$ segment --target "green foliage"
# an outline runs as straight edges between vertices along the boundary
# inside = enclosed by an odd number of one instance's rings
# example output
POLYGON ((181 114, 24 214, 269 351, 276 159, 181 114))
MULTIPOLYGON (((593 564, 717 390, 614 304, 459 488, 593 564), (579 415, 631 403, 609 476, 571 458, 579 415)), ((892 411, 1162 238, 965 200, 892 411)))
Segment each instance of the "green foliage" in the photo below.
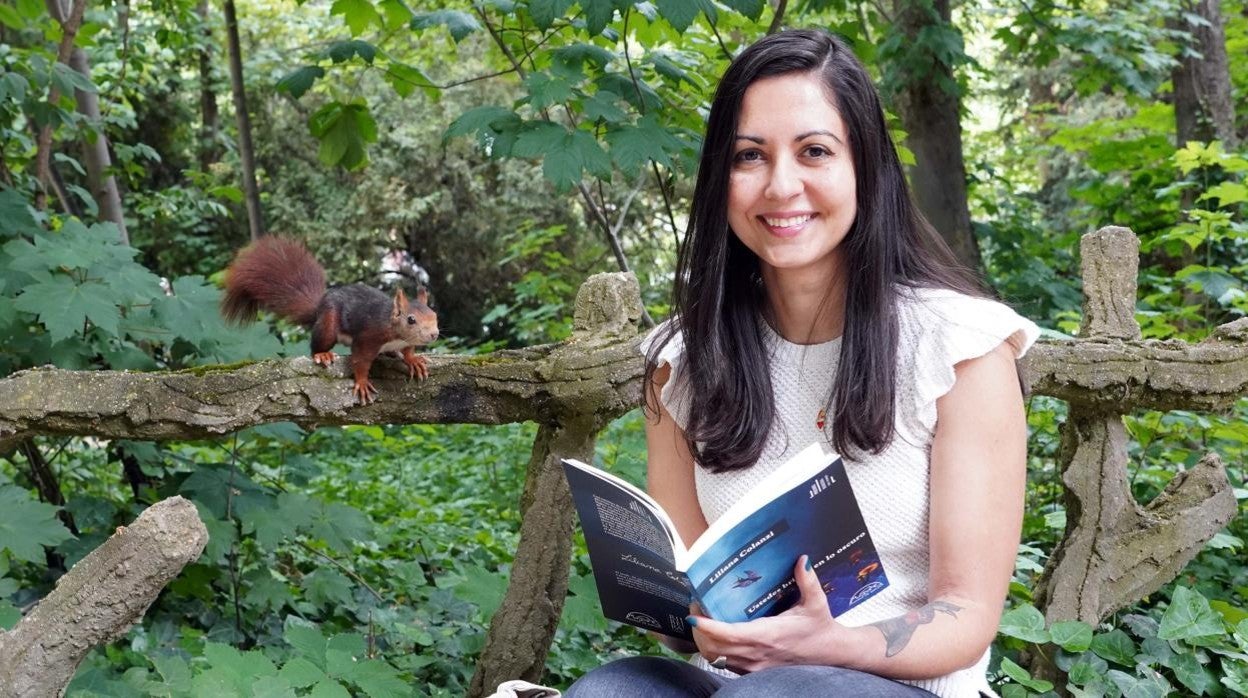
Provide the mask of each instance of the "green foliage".
MULTIPOLYGON (((688 67, 723 61, 721 28, 750 27, 757 37, 764 3, 751 0, 718 5, 708 0, 697 2, 660 2, 642 7, 616 0, 603 0, 575 5, 569 0, 524 0, 482 4, 475 14, 454 6, 410 15, 406 24, 416 38, 448 31, 455 43, 465 43, 487 31, 502 71, 517 74, 519 93, 511 104, 468 110, 446 131, 448 138, 475 133, 484 153, 493 158, 541 159, 544 177, 559 191, 566 191, 588 178, 610 183, 615 169, 634 179, 652 163, 668 170, 690 167, 696 157, 700 124, 695 110, 709 101, 710 84, 688 67), (641 55, 631 55, 626 45, 629 40, 638 43, 641 55)), ((371 2, 338 0, 330 11, 342 17, 353 36, 376 36, 368 46, 400 65, 398 43, 371 2)), ((321 161, 350 169, 364 164, 363 138, 344 148, 344 137, 313 119, 309 130, 321 143, 321 161)), ((315 81, 328 76, 323 66, 308 65, 288 74, 278 88, 296 97, 307 96, 315 81)), ((426 77, 426 71, 416 71, 411 79, 435 96, 444 91, 426 77)), ((412 85, 393 84, 402 97, 410 94, 412 85)), ((369 107, 362 104, 356 118, 366 118, 369 107)), ((451 73, 446 81, 453 85, 461 78, 451 73)))
POLYGON ((505 237, 507 245, 502 263, 520 261, 528 270, 513 287, 514 295, 510 303, 499 303, 482 318, 482 323, 506 323, 509 327, 500 334, 515 337, 523 346, 564 340, 571 331, 571 303, 575 290, 560 273, 571 263, 553 244, 566 233, 561 225, 539 230, 531 226, 523 226, 516 233, 505 237))
MULTIPOLYGON (((1065 529, 1066 513, 1050 487, 1056 476, 1046 461, 1056 450, 1057 401, 1033 401, 1029 416, 1031 461, 1024 538, 1011 588, 1013 607, 1003 615, 996 650, 1002 695, 1031 696, 1047 692, 1022 666, 1022 653, 1045 656, 1069 677, 1059 688, 1078 696, 1186 695, 1242 695, 1244 686, 1240 678, 1248 668, 1244 630, 1248 630, 1248 571, 1240 564, 1248 518, 1243 516, 1248 490, 1236 488, 1241 514, 1224 532, 1213 539, 1175 582, 1096 627, 1070 620, 1047 624, 1039 611, 1030 604, 1030 594, 1050 549, 1065 529)), ((1245 471, 1237 459, 1248 453, 1248 405, 1241 404, 1229 415, 1214 417, 1186 412, 1145 413, 1124 418, 1132 440, 1129 457, 1133 465, 1129 475, 1133 497, 1144 503, 1159 495, 1177 474, 1176 467, 1192 467, 1206 450, 1215 450, 1227 458, 1229 480, 1239 483, 1245 471)))
POLYGON ((332 102, 320 108, 309 118, 309 128, 313 136, 321 140, 321 146, 318 154, 321 162, 326 165, 340 165, 349 170, 364 166, 368 162, 364 144, 377 141, 377 125, 363 104, 346 104, 332 102))
MULTIPOLYGON (((1248 625, 1236 626, 1212 610, 1211 604, 1201 593, 1176 585, 1158 620, 1156 611, 1145 614, 1128 614, 1122 618, 1123 627, 1100 632, 1077 620, 1055 623, 1046 630, 1040 611, 1028 605, 1017 607, 1003 616, 1001 630, 1007 651, 1019 646, 1015 641, 1031 646, 1035 652, 1053 652, 1057 666, 1069 675, 1068 692, 1077 696, 1166 696, 1177 689, 1188 695, 1223 695, 1216 677, 1219 670, 1226 676, 1220 684, 1240 694, 1243 688, 1236 677, 1244 671, 1244 649, 1248 649, 1243 632, 1248 625)), ((1000 672, 1013 681, 1002 693, 1021 696, 1051 691, 1052 683, 1034 677, 1006 655, 1000 659, 1000 672)))
POLYGON ((1248 312, 1248 297, 1242 280, 1248 268, 1240 255, 1248 242, 1248 223, 1243 214, 1248 197, 1248 160, 1243 156, 1224 153, 1221 142, 1215 141, 1209 144, 1189 143, 1174 153, 1173 161, 1181 176, 1172 186, 1158 192, 1158 198, 1185 191, 1193 205, 1184 211, 1187 220, 1141 240, 1144 252, 1158 250, 1187 263, 1172 273, 1174 282, 1163 285, 1146 300, 1155 308, 1186 308, 1189 316, 1207 318, 1202 327, 1191 321, 1175 325, 1150 325, 1151 335, 1163 337, 1181 333, 1196 337, 1203 336, 1213 325, 1248 312))
MULTIPOLYGON (((28 492, 18 487, 0 487, 0 555, 7 551, 12 559, 30 562, 38 562, 42 559, 44 547, 52 547, 72 537, 62 524, 56 519, 56 507, 32 500, 28 492)), ((10 585, 6 588, 10 594, 15 590, 10 585)))
MULTIPOLYGON (((352 695, 371 696, 462 695, 484 640, 485 624, 501 600, 520 525, 517 508, 534 427, 369 427, 323 430, 310 436, 279 426, 245 432, 229 444, 175 444, 167 451, 144 452, 144 467, 162 496, 178 492, 195 500, 212 538, 204 557, 187 568, 124 641, 93 653, 70 687, 69 696, 164 695, 352 695)), ((602 618, 583 543, 578 542, 570 597, 559 633, 560 655, 552 658, 552 680, 563 683, 617 651, 654 650, 651 640, 602 618)), ((128 493, 110 480, 81 480, 71 508, 84 538, 97 539, 134 515, 128 493)), ((23 521, 15 532, 41 559, 40 544, 66 553, 71 543, 48 507, 31 502, 20 488, 0 486, 0 495, 23 521)), ((599 463, 634 481, 641 479, 641 415, 633 414, 611 427, 599 442, 599 463)), ((7 578, 9 556, 0 551, 0 590, 21 600, 45 587, 42 560, 28 553, 7 578)), ((103 466, 101 452, 73 441, 60 450, 67 479, 103 466)))
POLYGON ((185 277, 169 282, 167 292, 162 286, 162 280, 134 261, 136 250, 118 243, 115 227, 105 222, 87 226, 75 219, 60 221, 56 230, 45 231, 11 189, 2 194, 7 206, 18 212, 16 230, 0 232, 0 294, 9 310, 0 313, 0 336, 10 338, 0 350, 0 374, 45 362, 69 368, 105 367, 126 368, 172 367, 272 355, 281 347, 264 329, 254 328, 248 332, 232 332, 225 329, 217 310, 219 292, 200 277, 185 277))

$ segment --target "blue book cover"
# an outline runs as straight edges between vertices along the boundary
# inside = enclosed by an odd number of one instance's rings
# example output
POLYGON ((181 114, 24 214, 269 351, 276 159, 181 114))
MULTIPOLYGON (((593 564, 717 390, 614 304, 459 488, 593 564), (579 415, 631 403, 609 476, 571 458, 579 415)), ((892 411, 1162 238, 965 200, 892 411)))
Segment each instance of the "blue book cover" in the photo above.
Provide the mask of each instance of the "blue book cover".
POLYGON ((686 549, 669 516, 643 491, 616 476, 571 458, 562 461, 585 536, 605 617, 687 640, 692 635, 684 620, 692 600, 698 602, 709 617, 734 623, 779 613, 793 605, 799 597, 792 571, 800 555, 809 554, 834 617, 886 588, 888 580, 858 506, 841 458, 815 444, 799 453, 763 481, 750 497, 737 502, 686 549))

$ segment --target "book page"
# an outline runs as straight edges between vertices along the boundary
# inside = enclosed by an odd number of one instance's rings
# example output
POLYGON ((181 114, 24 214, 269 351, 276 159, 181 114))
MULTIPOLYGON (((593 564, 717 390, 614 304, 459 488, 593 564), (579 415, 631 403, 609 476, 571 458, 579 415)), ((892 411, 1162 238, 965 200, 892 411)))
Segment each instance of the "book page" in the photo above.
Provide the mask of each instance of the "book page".
POLYGON ((687 581, 674 565, 678 538, 670 521, 647 495, 619 478, 577 461, 565 460, 564 467, 584 533, 604 614, 608 618, 677 637, 690 638, 691 632, 684 622, 691 598, 687 581))

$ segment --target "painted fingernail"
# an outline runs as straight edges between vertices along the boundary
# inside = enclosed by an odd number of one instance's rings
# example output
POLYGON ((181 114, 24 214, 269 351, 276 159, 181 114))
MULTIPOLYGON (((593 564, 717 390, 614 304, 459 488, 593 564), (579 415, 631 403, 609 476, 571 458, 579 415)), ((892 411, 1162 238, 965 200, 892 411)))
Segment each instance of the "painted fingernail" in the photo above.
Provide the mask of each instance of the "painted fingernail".
POLYGON ((690 615, 691 616, 686 616, 685 620, 687 624, 691 627, 697 627, 697 620, 694 616, 690 615))
POLYGON ((807 571, 811 571, 813 567, 811 558, 807 554, 805 561, 805 568, 807 571))

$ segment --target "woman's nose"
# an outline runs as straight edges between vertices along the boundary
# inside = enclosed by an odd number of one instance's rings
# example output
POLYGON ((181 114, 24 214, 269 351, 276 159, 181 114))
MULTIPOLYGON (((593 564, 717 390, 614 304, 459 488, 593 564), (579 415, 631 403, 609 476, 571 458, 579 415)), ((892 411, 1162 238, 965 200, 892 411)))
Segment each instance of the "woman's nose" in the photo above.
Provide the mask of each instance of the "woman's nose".
POLYGON ((796 163, 784 158, 778 158, 770 169, 768 182, 764 194, 768 199, 783 200, 791 198, 801 191, 802 183, 796 163))

